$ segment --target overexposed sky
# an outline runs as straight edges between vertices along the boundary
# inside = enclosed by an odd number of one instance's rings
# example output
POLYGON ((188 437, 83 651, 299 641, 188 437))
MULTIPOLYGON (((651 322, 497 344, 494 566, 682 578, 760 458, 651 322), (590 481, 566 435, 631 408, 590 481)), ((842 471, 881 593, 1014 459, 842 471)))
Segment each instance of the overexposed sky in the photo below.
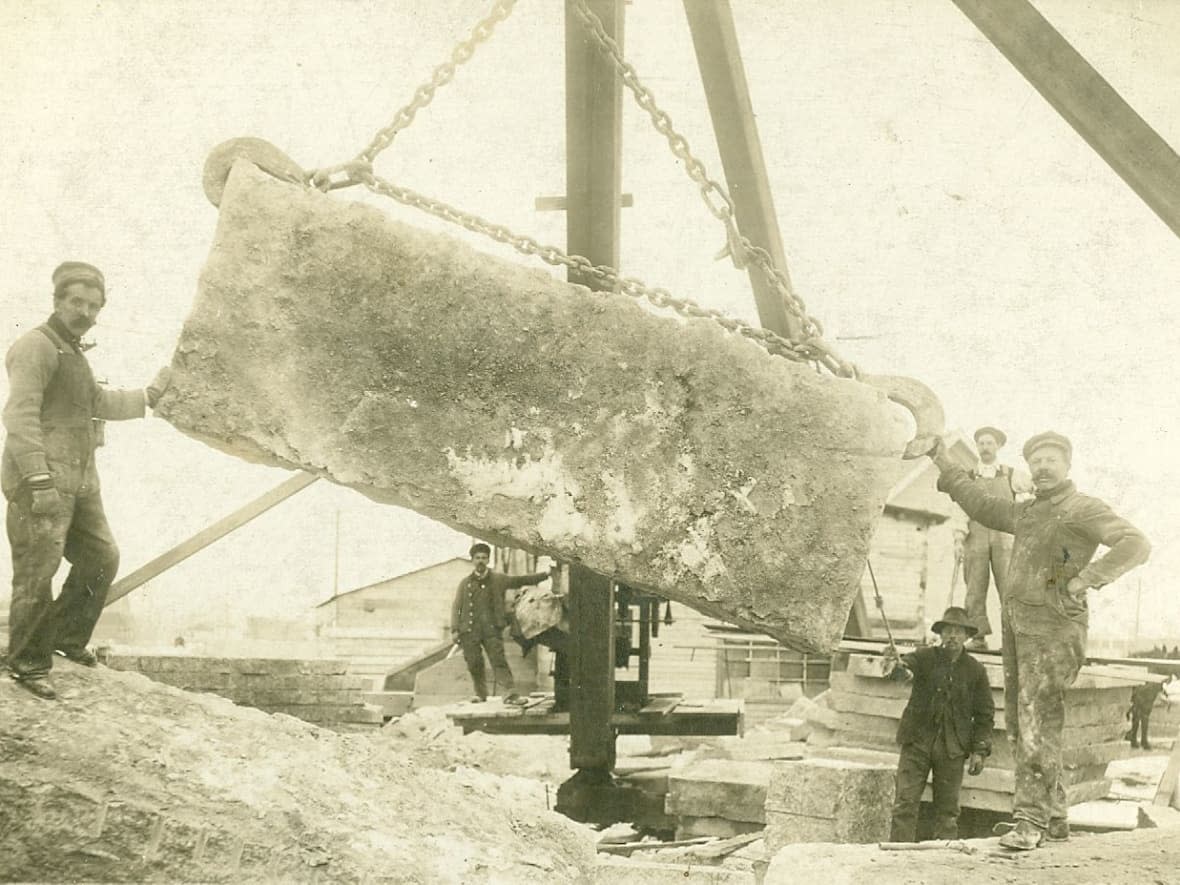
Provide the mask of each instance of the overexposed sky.
MULTIPOLYGON (((947 0, 732 0, 793 281, 845 355, 870 372, 913 374, 940 393, 952 427, 998 423, 1014 440, 1001 457, 1015 463, 1025 437, 1051 427, 1075 439, 1075 479, 1142 526, 1156 545, 1154 561, 1138 573, 1152 620, 1180 630, 1180 605, 1172 577, 1180 566, 1173 528, 1180 519, 1180 462, 1174 455, 1180 391, 1174 363, 1180 351, 1180 243, 947 0)), ((241 135, 264 136, 307 167, 343 161, 357 152, 486 9, 488 0, 225 2, 0 0, 0 162, 0 237, 7 265, 0 279, 5 344, 49 312, 51 269, 63 258, 88 259, 105 269, 110 289, 91 362, 115 385, 139 386, 167 361, 192 300, 217 217, 199 186, 205 154, 219 141, 241 135)), ((515 13, 378 162, 379 173, 552 243, 564 242, 564 215, 533 211, 534 197, 564 192, 562 4, 556 0, 521 0, 515 13)), ((152 585, 153 603, 182 615, 213 604, 267 610, 280 598, 297 608, 331 595, 336 511, 341 510, 340 584, 346 589, 465 550, 464 537, 320 483, 263 519, 251 535, 226 541, 152 585)), ((282 473, 235 462, 153 420, 111 428, 102 466, 108 508, 128 571, 282 479, 282 473)), ((752 321, 756 318, 745 275, 712 260, 724 238, 664 143, 627 98, 624 187, 636 200, 623 214, 623 270, 752 321)), ((1180 5, 1170 0, 1042 0, 1038 6, 1172 145, 1180 144, 1180 5)), ((721 173, 680 2, 637 0, 627 7, 626 50, 641 74, 715 176, 721 173)), ((1099 609, 1125 613, 1134 594, 1112 587, 1099 609)), ((396 216, 437 230, 436 221, 389 205, 396 216)), ((356 191, 338 197, 377 201, 356 191)))

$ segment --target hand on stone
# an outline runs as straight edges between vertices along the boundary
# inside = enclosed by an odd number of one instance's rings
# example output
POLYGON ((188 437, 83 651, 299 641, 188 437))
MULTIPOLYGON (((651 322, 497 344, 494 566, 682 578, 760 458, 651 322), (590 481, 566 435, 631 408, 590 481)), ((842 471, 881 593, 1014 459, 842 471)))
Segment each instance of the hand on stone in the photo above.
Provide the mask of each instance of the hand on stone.
POLYGON ((152 381, 145 390, 148 406, 154 409, 161 395, 166 391, 170 384, 171 369, 168 365, 159 370, 152 381))

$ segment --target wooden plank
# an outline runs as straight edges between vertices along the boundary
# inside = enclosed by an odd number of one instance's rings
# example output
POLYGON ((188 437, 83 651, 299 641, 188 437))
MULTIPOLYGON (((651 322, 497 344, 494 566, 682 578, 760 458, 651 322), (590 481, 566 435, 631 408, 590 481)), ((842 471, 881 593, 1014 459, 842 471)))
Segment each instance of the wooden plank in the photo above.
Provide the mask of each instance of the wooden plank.
MULTIPOLYGON (((966 777, 960 793, 960 803, 961 807, 1009 813, 1012 809, 1013 793, 976 789, 968 786, 968 781, 966 777)), ((1105 779, 1089 781, 1065 787, 1067 803, 1072 805, 1104 798, 1109 793, 1111 782, 1105 779)), ((923 794, 922 801, 932 801, 932 790, 928 784, 923 794)))
POLYGON ((1153 800, 1153 805, 1160 806, 1172 806, 1180 808, 1180 755, 1180 730, 1178 730, 1176 739, 1173 745, 1168 764, 1162 777, 1153 800))
POLYGON ((965 15, 1096 152, 1179 237, 1180 230, 1180 157, 1028 0, 952 0, 965 15))
MULTIPOLYGON (((737 227, 750 242, 768 251, 774 265, 786 278, 787 266, 773 200, 729 0, 684 0, 684 5, 728 188, 734 207, 737 227)), ((789 339, 800 334, 800 321, 787 310, 785 301, 759 268, 751 264, 748 269, 761 325, 789 339)))
POLYGON ((274 488, 142 566, 114 583, 109 589, 106 601, 107 607, 170 568, 212 544, 219 539, 241 527, 316 481, 317 475, 301 472, 292 476, 274 488))
MULTIPOLYGON (((536 211, 565 211, 568 207, 568 202, 565 196, 540 196, 535 198, 534 207, 536 211)), ((620 195, 620 204, 621 208, 629 208, 634 206, 634 196, 630 193, 625 193, 620 195)))
POLYGON ((671 697, 652 697, 648 704, 641 708, 638 712, 641 717, 646 716, 655 716, 657 717, 666 715, 674 710, 682 700, 682 695, 676 695, 671 697))

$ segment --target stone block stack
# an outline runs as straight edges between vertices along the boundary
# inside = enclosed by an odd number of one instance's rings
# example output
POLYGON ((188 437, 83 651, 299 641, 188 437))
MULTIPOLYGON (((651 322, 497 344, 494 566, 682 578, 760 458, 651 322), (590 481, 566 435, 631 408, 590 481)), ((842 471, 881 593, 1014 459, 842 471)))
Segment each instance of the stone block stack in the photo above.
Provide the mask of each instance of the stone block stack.
POLYGON ((271 713, 282 713, 313 723, 337 729, 361 729, 380 726, 383 721, 381 709, 365 702, 364 695, 371 683, 366 677, 349 675, 347 662, 327 659, 302 660, 249 658, 220 658, 179 655, 114 655, 105 661, 112 669, 136 671, 156 681, 189 691, 217 694, 243 706, 249 706, 271 713))
MULTIPOLYGON (((1125 717, 1131 689, 1139 675, 1137 668, 1086 665, 1068 692, 1064 736, 1064 784, 1070 805, 1106 796, 1111 785, 1104 772, 1109 761, 1127 756, 1128 744, 1122 739, 1127 727, 1125 717)), ((822 716, 811 718, 813 729, 807 741, 813 747, 858 747, 896 754, 896 730, 910 693, 910 683, 881 677, 880 658, 869 655, 841 653, 835 657, 822 716)), ((998 656, 981 655, 992 689, 996 712, 992 755, 983 774, 965 780, 961 796, 962 807, 1002 812, 1011 810, 1015 763, 1005 732, 1002 668, 998 656)))

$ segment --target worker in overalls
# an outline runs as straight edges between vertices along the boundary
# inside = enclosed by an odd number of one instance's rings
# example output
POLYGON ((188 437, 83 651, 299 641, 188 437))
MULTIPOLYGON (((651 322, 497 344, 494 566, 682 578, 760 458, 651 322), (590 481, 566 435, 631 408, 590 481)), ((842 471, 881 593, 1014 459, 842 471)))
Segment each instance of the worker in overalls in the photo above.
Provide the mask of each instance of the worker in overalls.
POLYGON ((1061 780, 1065 698, 1084 661, 1088 623, 1088 590, 1102 588, 1148 558, 1151 545, 1140 531, 1098 499, 1079 493, 1068 477, 1072 456, 1071 442, 1061 434, 1046 431, 1027 440, 1023 450, 1035 488, 1034 500, 1015 502, 1004 494, 989 494, 951 458, 941 440, 930 453, 941 473, 938 485, 973 518, 989 529, 1015 535, 1003 602, 1002 641, 1006 729, 1014 747, 1016 770, 1012 829, 1001 838, 1002 846, 1022 850, 1036 848, 1045 839, 1068 839, 1067 803, 1061 780), (1098 546, 1110 548, 1102 557, 1094 558, 1098 546))
POLYGON ((46 322, 21 336, 9 350, 5 361, 11 390, 2 415, 6 434, 0 481, 7 504, 7 533, 12 552, 13 587, 10 611, 8 661, 11 678, 34 695, 49 700, 57 696, 48 678, 54 652, 88 667, 98 662, 87 647, 118 567, 119 553, 104 512, 95 460, 98 441, 96 420, 119 420, 143 417, 168 384, 168 369, 161 370, 147 390, 107 390, 96 383, 79 338, 94 325, 105 302, 105 277, 89 263, 64 262, 53 273, 53 313, 46 322), (51 583, 63 557, 72 565, 58 598, 53 599, 51 583))
MULTIPOLYGON (((956 531, 956 558, 961 556, 966 590, 964 605, 976 633, 967 645, 970 650, 987 649, 986 637, 992 633, 987 610, 989 585, 994 582, 999 599, 1003 599, 1013 542, 1012 535, 991 529, 971 518, 965 532, 956 531)), ((1012 468, 997 462, 997 455, 1008 439, 1000 429, 985 425, 975 431, 974 438, 979 456, 979 464, 969 473, 970 479, 985 493, 1014 501, 1018 493, 1031 491, 1027 480, 1017 476, 1012 468)))
POLYGON ((515 692, 514 679, 506 659, 502 635, 508 623, 505 601, 506 590, 538 584, 551 576, 548 572, 511 576, 489 569, 491 547, 481 542, 473 545, 469 552, 474 570, 460 582, 453 600, 451 618, 452 641, 459 644, 476 693, 473 702, 486 701, 488 696, 484 652, 490 659, 497 688, 503 692, 505 704, 521 705, 527 702, 515 692))

